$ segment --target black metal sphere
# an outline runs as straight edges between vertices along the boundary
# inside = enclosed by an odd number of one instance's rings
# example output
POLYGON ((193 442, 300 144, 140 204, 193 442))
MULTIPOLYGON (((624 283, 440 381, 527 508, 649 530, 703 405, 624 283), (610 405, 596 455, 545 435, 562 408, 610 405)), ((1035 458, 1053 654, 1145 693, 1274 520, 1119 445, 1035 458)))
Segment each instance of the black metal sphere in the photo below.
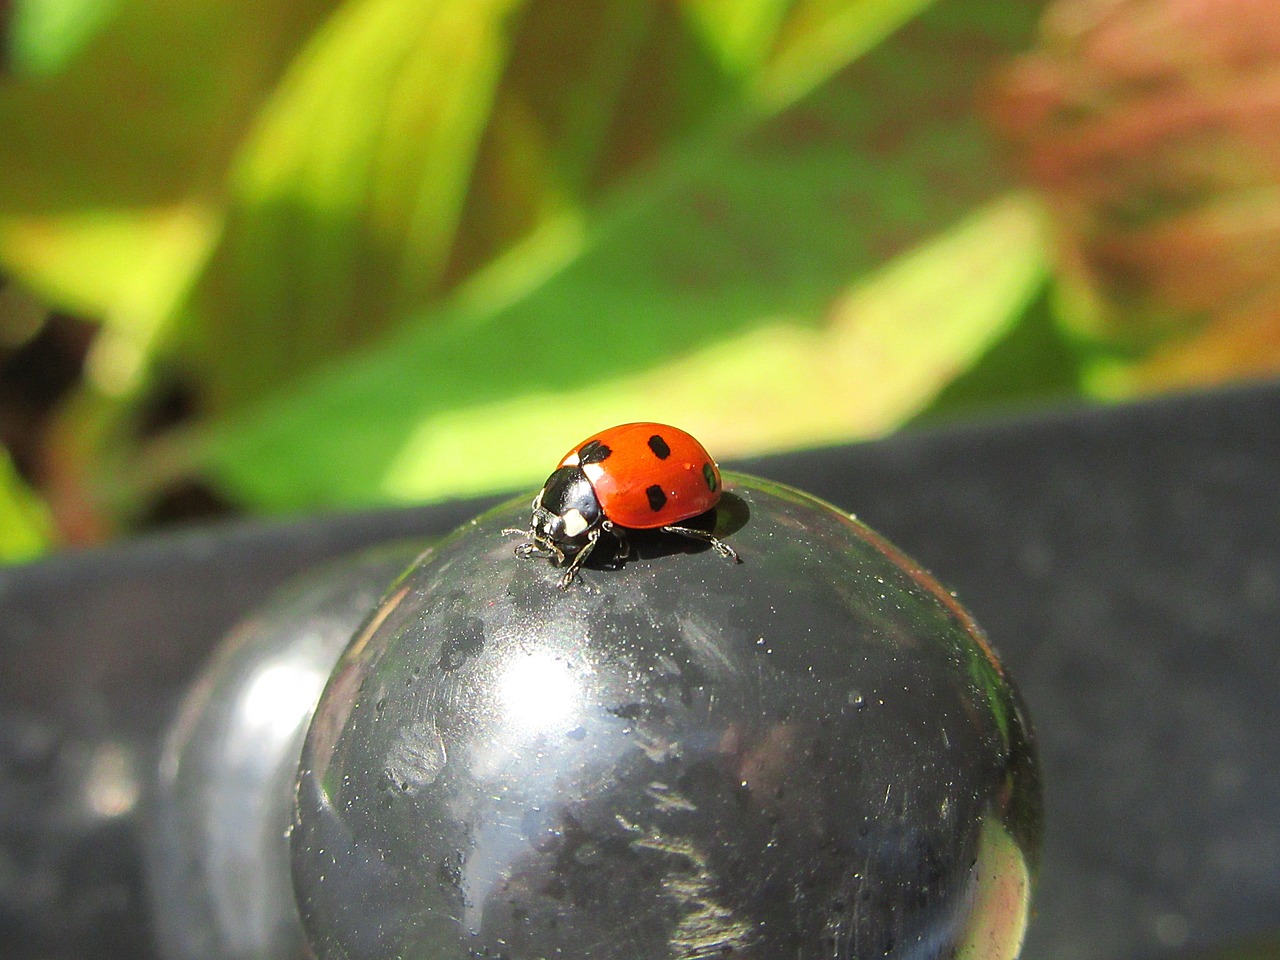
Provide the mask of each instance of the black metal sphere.
POLYGON ((871 530, 822 502, 781 485, 729 474, 715 532, 742 554, 741 566, 670 534, 641 538, 625 564, 588 566, 566 592, 549 561, 518 559, 503 528, 528 525, 528 498, 498 508, 450 535, 397 585, 339 661, 320 702, 304 747, 292 839, 293 880, 307 936, 319 960, 401 957, 632 960, 680 958, 1010 958, 1017 953, 1026 919, 1040 832, 1040 794, 1029 729, 1012 685, 976 626, 948 592, 871 530))

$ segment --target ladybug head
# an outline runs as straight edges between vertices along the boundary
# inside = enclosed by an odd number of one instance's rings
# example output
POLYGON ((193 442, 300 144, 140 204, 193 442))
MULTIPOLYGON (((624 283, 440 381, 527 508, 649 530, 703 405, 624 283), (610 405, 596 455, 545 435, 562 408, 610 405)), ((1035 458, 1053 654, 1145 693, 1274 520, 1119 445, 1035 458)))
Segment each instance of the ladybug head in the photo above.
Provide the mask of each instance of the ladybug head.
POLYGON ((565 547, 573 549, 580 548, 587 543, 592 532, 599 528, 604 518, 599 502, 588 479, 579 467, 561 467, 551 474, 533 504, 531 533, 535 542, 560 555, 565 547))

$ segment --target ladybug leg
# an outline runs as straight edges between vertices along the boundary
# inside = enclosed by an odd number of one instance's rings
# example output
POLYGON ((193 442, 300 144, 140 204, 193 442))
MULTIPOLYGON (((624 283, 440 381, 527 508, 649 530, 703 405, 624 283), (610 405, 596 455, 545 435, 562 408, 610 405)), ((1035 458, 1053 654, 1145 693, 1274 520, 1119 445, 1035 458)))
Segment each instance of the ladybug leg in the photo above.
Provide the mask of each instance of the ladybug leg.
POLYGON ((535 537, 534 542, 534 550, 545 549, 555 557, 556 564, 561 566, 565 564, 566 556, 559 544, 554 541, 548 540, 540 540, 535 537))
POLYGON ((540 541, 536 539, 519 544, 515 549, 516 555, 522 559, 540 558, 550 556, 554 557, 557 565, 563 565, 565 561, 565 555, 562 549, 554 542, 546 541, 540 541))
POLYGON ((604 520, 601 525, 603 529, 611 533, 618 544, 615 559, 619 566, 631 556, 631 549, 630 542, 623 529, 617 526, 612 521, 604 520))
MULTIPOLYGON (((600 535, 600 529, 595 529, 590 531, 587 542, 577 551, 565 572, 561 578, 558 585, 561 590, 567 590, 576 576, 578 569, 598 543, 600 535)), ((563 563, 564 556, 562 551, 556 548, 560 563, 563 563)))
MULTIPOLYGON (((528 539, 523 542, 516 545, 514 550, 515 555, 523 559, 528 559, 536 556, 540 548, 533 539, 528 539)), ((503 531, 503 535, 517 535, 531 537, 530 533, 526 531, 510 528, 503 531)))
POLYGON ((515 535, 530 538, 515 546, 514 551, 515 555, 522 559, 530 559, 550 555, 556 556, 559 563, 564 563, 564 553, 554 543, 544 542, 537 537, 532 531, 513 528, 506 528, 501 532, 505 535, 515 535))
POLYGON ((663 532, 676 534, 708 544, 721 556, 739 564, 743 562, 737 552, 730 546, 711 534, 695 528, 672 525, 667 525, 660 528, 663 532))
POLYGON ((546 540, 537 536, 532 530, 524 530, 513 528, 506 528, 501 532, 505 535, 515 535, 530 538, 515 546, 514 551, 516 556, 522 559, 540 558, 546 556, 554 556, 558 565, 563 565, 565 561, 565 555, 562 549, 553 541, 546 540))
MULTIPOLYGON (((524 542, 519 544, 513 549, 515 554, 522 559, 528 559, 540 556, 540 551, 548 548, 540 541, 531 522, 529 529, 505 528, 501 531, 504 536, 515 535, 529 538, 524 542)), ((541 493, 533 498, 530 509, 536 510, 539 505, 541 493)), ((559 560, 563 563, 563 554, 559 552, 559 560)))

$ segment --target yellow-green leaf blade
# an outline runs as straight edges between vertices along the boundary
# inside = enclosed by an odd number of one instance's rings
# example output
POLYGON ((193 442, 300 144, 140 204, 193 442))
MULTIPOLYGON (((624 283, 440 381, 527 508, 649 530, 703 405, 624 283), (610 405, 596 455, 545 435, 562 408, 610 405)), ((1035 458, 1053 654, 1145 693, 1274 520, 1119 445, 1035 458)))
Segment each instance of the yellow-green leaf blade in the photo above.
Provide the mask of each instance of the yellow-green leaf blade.
MULTIPOLYGON (((752 410, 752 382, 767 396, 772 370, 750 368, 776 355, 780 377, 803 384, 832 355, 832 342, 821 339, 859 284, 869 284, 883 262, 942 236, 1004 190, 983 131, 949 86, 924 81, 944 68, 949 83, 973 83, 1001 41, 966 45, 967 58, 953 56, 952 20, 991 13, 968 2, 918 24, 792 103, 785 98, 743 101, 738 122, 711 128, 629 179, 605 206, 564 214, 396 336, 254 407, 196 445, 194 456, 237 494, 261 505, 354 504, 413 494, 440 496, 457 491, 466 471, 516 476, 488 466, 478 471, 450 439, 485 423, 485 440, 495 440, 498 419, 519 437, 542 421, 570 435, 565 418, 603 419, 625 399, 660 402, 674 370, 737 386, 685 399, 679 420, 692 426, 741 417, 739 399, 752 410), (769 102, 786 108, 770 115, 769 102)), ((858 399, 869 409, 823 421, 832 402, 816 381, 805 402, 791 400, 791 440, 847 437, 911 414, 1011 320, 1035 283, 1038 244, 1031 242, 1027 260, 1009 257, 1011 276, 992 281, 990 296, 974 278, 981 316, 964 316, 962 293, 943 283, 957 338, 885 368, 903 378, 858 399)), ((880 349, 924 349, 906 322, 895 340, 883 315, 864 305, 853 328, 880 349)), ((1001 207, 981 220, 993 237, 1014 236, 1030 221, 1001 207)), ((852 56, 876 31, 846 30, 852 56)), ((501 444, 491 448, 528 471, 528 461, 501 444)), ((707 439, 737 445, 722 424, 707 439)), ((943 270, 915 271, 914 284, 943 270)))
POLYGON ((946 382, 974 361, 1013 324, 1047 277, 1037 208, 1023 197, 1011 196, 992 202, 956 227, 841 292, 818 328, 778 321, 630 377, 451 411, 424 419, 410 435, 382 480, 381 493, 397 502, 486 493, 533 483, 547 472, 546 452, 563 446, 566 436, 588 435, 602 424, 648 419, 680 423, 701 436, 715 438, 717 456, 736 456, 883 435, 924 409, 946 382), (470 452, 477 449, 502 450, 477 471, 470 452))
POLYGON ((34 558, 47 550, 52 544, 52 525, 46 508, 19 476, 6 450, 0 446, 0 563, 22 562, 34 558))
POLYGON ((182 318, 216 406, 240 403, 336 351, 368 340, 438 289, 505 54, 505 24, 518 0, 436 0, 351 0, 305 51, 266 110, 234 177, 232 208, 220 243, 182 318))
POLYGON ((104 321, 108 332, 102 352, 107 358, 129 356, 129 373, 117 368, 102 385, 115 392, 131 387, 177 302, 184 295, 218 234, 226 173, 255 111, 290 57, 337 0, 228 0, 75 0, 72 4, 27 0, 18 9, 20 69, 0 82, 0 264, 51 305, 104 321))

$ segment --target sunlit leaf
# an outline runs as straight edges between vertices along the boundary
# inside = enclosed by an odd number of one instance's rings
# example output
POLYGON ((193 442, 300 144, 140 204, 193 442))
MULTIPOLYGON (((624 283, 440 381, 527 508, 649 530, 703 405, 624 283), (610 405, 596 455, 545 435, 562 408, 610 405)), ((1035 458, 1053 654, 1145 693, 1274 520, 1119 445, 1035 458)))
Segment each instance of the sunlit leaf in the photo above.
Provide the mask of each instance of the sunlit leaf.
POLYGON ((748 75, 766 59, 774 45, 778 29, 792 4, 783 0, 686 0, 683 8, 698 34, 713 51, 726 75, 748 75))
POLYGON ((94 348, 89 374, 99 387, 116 394, 126 392, 136 381, 154 341, 175 301, 184 293, 201 265, 218 225, 214 213, 201 203, 149 209, 143 212, 109 210, 25 218, 0 224, 0 260, 48 303, 105 321, 106 330, 94 348))
POLYGON ((18 29, 32 16, 45 25, 24 41, 53 75, 28 78, 19 72, 0 79, 0 259, 7 270, 53 304, 122 326, 135 349, 144 349, 215 238, 227 169, 261 101, 299 45, 337 0, 256 2, 200 0, 126 0, 60 5, 43 1, 19 7, 18 29))
POLYGON ((32 559, 48 549, 51 543, 52 529, 47 512, 41 502, 19 477, 6 450, 0 446, 0 563, 11 563, 32 559))
POLYGON ((233 205, 223 238, 189 306, 186 321, 214 404, 241 402, 339 347, 365 342, 436 289, 447 262, 478 146, 505 58, 507 21, 517 0, 439 0, 351 0, 299 57, 265 112, 232 180, 233 205))
POLYGON ((122 0, 120 10, 71 63, 53 77, 31 80, 11 76, 0 80, 0 156, 0 216, 47 215, 81 208, 140 207, 185 201, 195 189, 207 189, 220 182, 248 122, 294 52, 336 0, 249 2, 245 0, 122 0))
POLYGON ((209 408, 223 411, 245 403, 335 354, 370 341, 417 308, 430 304, 450 285, 555 217, 590 216, 615 186, 650 176, 658 159, 658 181, 681 168, 679 156, 729 123, 750 124, 787 104, 923 6, 928 0, 875 0, 798 4, 788 12, 770 5, 693 4, 680 19, 665 5, 607 2, 535 3, 525 11, 517 0, 421 3, 410 0, 352 0, 303 54, 267 110, 233 183, 233 205, 224 236, 184 320, 203 371, 209 408))
MULTIPOLYGON (((544 165, 535 181, 524 185, 535 203, 543 190, 572 206, 591 202, 662 150, 698 128, 731 94, 735 86, 674 5, 604 0, 531 0, 512 32, 509 63, 496 94, 495 112, 520 115, 529 129, 536 130, 544 165)), ((464 272, 481 264, 541 222, 526 215, 522 233, 485 237, 484 224, 465 217, 459 241, 464 249, 457 265, 464 272)), ((506 142, 500 129, 491 130, 481 145, 480 164, 507 163, 517 160, 523 144, 506 142)), ((484 196, 485 182, 479 182, 471 200, 488 205, 505 199, 484 196)))
MULTIPOLYGON (((912 313, 850 297, 884 259, 914 248, 999 191, 985 137, 952 88, 926 82, 943 62, 951 83, 971 84, 1000 45, 968 39, 967 58, 953 55, 955 9, 938 29, 926 20, 792 104, 781 93, 813 85, 804 69, 745 107, 742 119, 665 156, 663 164, 645 169, 596 214, 570 213, 551 223, 401 334, 228 423, 206 444, 170 448, 168 465, 157 450, 148 469, 161 472, 193 454, 237 495, 267 506, 371 502, 390 496, 437 496, 526 476, 535 457, 530 430, 563 446, 570 422, 591 425, 625 404, 661 404, 668 389, 681 423, 710 425, 708 439, 733 452, 879 432, 910 416, 1000 334, 1039 282, 1039 247, 1022 206, 1002 207, 956 234, 1001 255, 988 289, 970 262, 950 275, 935 258, 901 260, 885 276, 911 276, 926 307, 912 313), (476 468, 457 438, 496 439, 514 436, 492 448, 515 465, 476 468), (865 367, 877 350, 894 359, 885 368, 865 367), (785 414, 769 422, 768 405, 785 399, 785 414), (849 303, 859 304, 847 329, 838 320, 849 303), (873 368, 878 379, 866 390, 859 381, 873 368), (787 108, 769 116, 770 102, 787 108)), ((826 37, 845 36, 852 57, 887 27, 882 18, 874 30, 828 29, 826 37)), ((939 241, 960 264, 968 242, 939 241)))
POLYGON ((950 381, 916 420, 931 421, 980 416, 997 409, 1023 408, 1066 399, 1080 394, 1083 375, 1084 352, 1063 331, 1054 309, 1051 280, 1046 273, 1045 282, 1013 326, 967 369, 950 381))
POLYGON ((731 456, 874 436, 887 432, 919 412, 956 371, 967 367, 1016 322, 1045 277, 1036 210, 1018 197, 993 203, 953 230, 838 294, 819 328, 778 321, 627 378, 576 388, 571 384, 541 394, 441 413, 420 422, 382 478, 380 493, 393 500, 436 499, 446 495, 486 493, 534 483, 547 472, 547 453, 608 423, 647 419, 684 424, 700 436, 713 438, 718 456, 731 456), (482 472, 475 469, 472 450, 501 449, 482 472))
POLYGON ((50 75, 65 67, 84 47, 121 5, 122 0, 14 0, 9 17, 6 56, 4 60, 14 73, 35 76, 50 75))
MULTIPOLYGON (((754 92, 764 106, 775 109, 793 102, 883 39, 888 34, 933 4, 935 0, 802 0, 795 4, 781 28, 775 49, 754 84, 754 92)), ((955 65, 963 72, 963 61, 973 50, 955 57, 955 65)))
MULTIPOLYGON (((244 421, 212 447, 214 469, 238 493, 274 507, 290 506, 303 485, 316 502, 359 503, 378 498, 439 495, 525 481, 552 450, 603 422, 665 411, 733 453, 879 432, 911 415, 1010 324, 1043 279, 1034 213, 1022 204, 1000 204, 936 245, 898 262, 859 292, 858 276, 875 261, 883 238, 859 224, 923 224, 939 212, 922 201, 928 190, 900 165, 901 155, 850 155, 843 123, 858 123, 868 106, 843 82, 804 106, 804 112, 709 161, 684 185, 647 209, 626 209, 596 237, 571 230, 548 238, 538 257, 515 256, 465 290, 447 315, 244 421), (466 444, 486 444, 501 452, 477 472, 466 444), (548 264, 562 268, 543 283, 536 278, 548 264), (799 127, 811 135, 803 142, 786 135, 799 127), (905 193, 921 197, 920 205, 900 204, 905 193)), ((914 147, 936 153, 941 131, 926 127, 914 147)), ((966 161, 971 146, 952 128, 952 145, 966 161)), ((965 203, 958 192, 947 211, 965 203)))
MULTIPOLYGON (((769 3, 626 4, 565 0, 569 14, 556 19, 551 0, 436 1, 353 0, 280 57, 293 59, 245 138, 242 122, 194 172, 204 191, 172 190, 182 164, 162 155, 150 194, 132 200, 127 176, 115 197, 88 205, 72 196, 64 213, 11 220, 9 258, 58 297, 92 304, 95 289, 108 289, 113 327, 135 335, 104 339, 89 367, 104 394, 144 367, 170 303, 198 275, 165 348, 197 363, 205 407, 225 412, 218 423, 149 442, 141 459, 124 446, 109 453, 111 491, 153 489, 194 469, 208 471, 239 499, 275 508, 440 496, 525 482, 565 437, 643 404, 699 430, 721 455, 868 435, 904 422, 1008 328, 1040 280, 1039 247, 1021 202, 991 202, 1005 191, 967 93, 1032 12, 1009 13, 1000 0, 950 0, 918 19, 931 0, 800 0, 781 9, 769 3), (470 449, 481 441, 503 451, 500 464, 477 472, 470 449), (59 272, 58 250, 82 250, 79 273, 59 272)), ((64 73, 71 76, 105 39, 100 38, 64 73)), ((124 423, 113 415, 107 435, 117 444, 124 423)))

